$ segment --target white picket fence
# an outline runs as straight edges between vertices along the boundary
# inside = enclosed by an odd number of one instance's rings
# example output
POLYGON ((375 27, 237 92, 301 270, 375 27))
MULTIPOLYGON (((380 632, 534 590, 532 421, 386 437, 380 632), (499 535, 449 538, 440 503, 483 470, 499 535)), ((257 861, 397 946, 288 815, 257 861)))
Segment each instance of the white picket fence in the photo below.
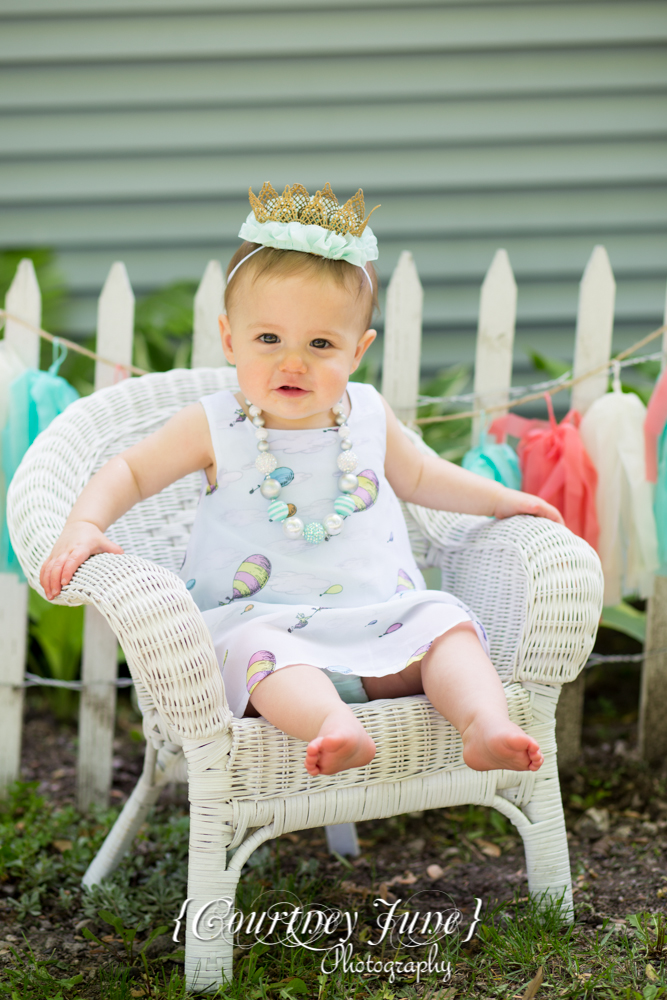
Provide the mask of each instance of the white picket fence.
MULTIPOLYGON (((116 639, 100 613, 88 605, 85 612, 78 760, 78 803, 84 810, 91 802, 107 803, 111 785, 117 672, 116 639)), ((414 419, 419 382, 423 291, 411 253, 403 251, 388 286, 386 303, 382 392, 402 420, 414 419)), ((481 287, 474 383, 476 409, 507 404, 511 381, 517 298, 517 287, 506 250, 498 249, 481 287)), ((27 625, 27 587, 12 574, 0 575, 0 790, 19 776, 27 625)), ((596 246, 581 281, 574 351, 575 378, 610 359, 616 284, 605 247, 596 246)), ((96 353, 120 366, 132 363, 134 296, 124 263, 113 264, 98 302, 96 353)), ((225 284, 220 262, 210 260, 194 299, 193 368, 225 365, 216 319, 221 311, 225 284)), ((650 759, 662 756, 667 749, 667 653, 648 659, 642 680, 640 738, 643 755, 650 759)), ((566 766, 579 755, 583 698, 583 675, 563 689, 558 712, 559 761, 566 766)), ((5 310, 35 326, 41 325, 41 297, 31 260, 22 260, 6 298, 5 310)), ((667 648, 667 578, 659 578, 649 614, 647 650, 667 648)), ((22 325, 8 320, 4 337, 28 367, 39 367, 39 337, 22 325)), ((582 413, 607 389, 608 376, 602 373, 574 386, 572 404, 582 413)), ((95 391, 111 385, 123 372, 98 361, 95 368, 95 391)), ((478 438, 479 424, 474 421, 473 440, 478 438)))

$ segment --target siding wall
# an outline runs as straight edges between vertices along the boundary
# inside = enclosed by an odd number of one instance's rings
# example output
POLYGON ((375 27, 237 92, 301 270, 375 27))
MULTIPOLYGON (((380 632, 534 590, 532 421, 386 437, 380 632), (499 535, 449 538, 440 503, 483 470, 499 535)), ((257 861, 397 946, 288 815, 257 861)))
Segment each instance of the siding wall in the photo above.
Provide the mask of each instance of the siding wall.
POLYGON ((607 246, 618 282, 615 347, 622 347, 661 321, 667 275, 667 101, 667 4, 662 0, 558 3, 547 0, 437 2, 258 0, 0 0, 0 245, 54 247, 76 297, 68 330, 85 333, 94 327, 94 300, 112 260, 124 259, 138 294, 172 279, 199 277, 209 257, 229 260, 247 205, 247 187, 302 181, 312 192, 328 179, 341 199, 363 186, 368 206, 383 203, 372 222, 380 241, 379 271, 385 283, 402 248, 412 249, 426 290, 424 363, 429 368, 472 357, 479 284, 497 246, 506 246, 519 283, 518 362, 524 345, 567 356, 571 349, 578 281, 595 242, 607 246))

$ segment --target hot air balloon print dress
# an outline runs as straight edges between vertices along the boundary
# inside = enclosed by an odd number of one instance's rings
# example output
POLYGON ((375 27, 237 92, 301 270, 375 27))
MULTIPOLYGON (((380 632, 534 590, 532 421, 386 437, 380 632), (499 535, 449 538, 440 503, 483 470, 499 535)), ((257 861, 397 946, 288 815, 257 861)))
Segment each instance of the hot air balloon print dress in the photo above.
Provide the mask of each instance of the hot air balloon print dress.
MULTIPOLYGON (((356 473, 359 480, 340 534, 318 545, 286 538, 278 521, 269 521, 269 502, 259 491, 263 476, 255 469, 256 441, 251 421, 239 418, 239 405, 234 393, 226 389, 200 399, 208 419, 217 464, 216 482, 210 483, 203 469, 200 497, 184 562, 179 574, 201 612, 211 634, 222 673, 229 706, 236 717, 242 717, 254 687, 272 672, 298 662, 326 670, 334 682, 350 683, 354 678, 394 674, 423 656, 432 640, 461 622, 472 621, 483 645, 488 650, 484 629, 471 610, 449 593, 428 590, 413 556, 399 502, 384 474, 386 419, 381 397, 371 385, 351 382, 347 387, 352 408, 347 422, 360 464, 356 473)), ((302 430, 268 429, 268 442, 280 465, 271 475, 282 483, 280 499, 305 522, 320 521, 331 511, 338 495, 338 427, 302 430)), ((361 684, 356 680, 357 700, 366 700, 361 684)))

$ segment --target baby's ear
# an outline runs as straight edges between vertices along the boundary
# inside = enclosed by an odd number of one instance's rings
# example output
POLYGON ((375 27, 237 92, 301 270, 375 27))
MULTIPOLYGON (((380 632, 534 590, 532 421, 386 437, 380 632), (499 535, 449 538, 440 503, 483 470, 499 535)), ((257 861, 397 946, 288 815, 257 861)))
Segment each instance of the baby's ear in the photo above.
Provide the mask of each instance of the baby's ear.
POLYGON ((364 354, 376 338, 378 332, 374 329, 369 329, 364 332, 359 340, 355 350, 352 371, 355 371, 359 365, 364 354))
POLYGON ((231 364, 235 364, 231 339, 231 328, 227 314, 221 314, 218 319, 221 337, 222 347, 227 361, 231 364))

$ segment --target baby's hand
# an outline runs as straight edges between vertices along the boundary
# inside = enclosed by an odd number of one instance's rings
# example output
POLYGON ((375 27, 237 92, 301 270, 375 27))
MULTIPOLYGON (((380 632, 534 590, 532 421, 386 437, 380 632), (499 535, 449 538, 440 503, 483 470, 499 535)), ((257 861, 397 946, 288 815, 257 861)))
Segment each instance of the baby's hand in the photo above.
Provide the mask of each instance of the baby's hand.
POLYGON ((561 514, 556 508, 537 496, 508 488, 502 488, 493 515, 498 519, 508 518, 515 515, 524 514, 547 518, 560 524, 564 524, 564 520, 561 514))
POLYGON ((48 558, 43 565, 40 572, 40 582, 49 600, 57 596, 63 586, 67 585, 80 565, 91 555, 106 552, 122 554, 124 550, 118 545, 107 538, 95 524, 85 521, 76 521, 66 526, 48 558))

